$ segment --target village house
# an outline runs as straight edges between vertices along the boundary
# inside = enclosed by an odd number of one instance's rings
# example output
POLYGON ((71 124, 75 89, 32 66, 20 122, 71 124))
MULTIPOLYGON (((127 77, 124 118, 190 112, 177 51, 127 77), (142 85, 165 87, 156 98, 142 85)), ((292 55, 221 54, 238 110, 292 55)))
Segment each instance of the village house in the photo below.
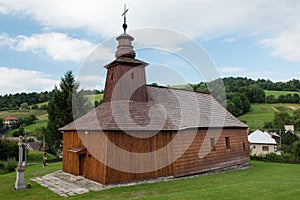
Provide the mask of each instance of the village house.
POLYGON ((62 171, 76 175, 80 175, 103 184, 111 184, 158 177, 171 176, 177 177, 200 173, 223 168, 247 165, 249 160, 247 133, 248 126, 241 122, 231 114, 209 94, 197 93, 191 91, 146 85, 145 67, 149 64, 137 59, 131 43, 134 38, 126 33, 127 24, 123 23, 124 33, 117 38, 119 44, 116 54, 116 59, 104 67, 107 69, 107 75, 104 93, 103 103, 85 115, 60 129, 63 133, 63 162, 62 171), (197 108, 201 112, 196 112, 197 108))
POLYGON ((276 151, 277 145, 276 141, 271 135, 266 132, 260 131, 261 130, 257 130, 253 132, 248 136, 248 140, 250 144, 250 154, 253 155, 263 155, 271 153, 273 153, 276 151))
POLYGON ((3 125, 8 126, 10 126, 14 123, 18 122, 18 118, 13 116, 10 116, 3 119, 3 125))

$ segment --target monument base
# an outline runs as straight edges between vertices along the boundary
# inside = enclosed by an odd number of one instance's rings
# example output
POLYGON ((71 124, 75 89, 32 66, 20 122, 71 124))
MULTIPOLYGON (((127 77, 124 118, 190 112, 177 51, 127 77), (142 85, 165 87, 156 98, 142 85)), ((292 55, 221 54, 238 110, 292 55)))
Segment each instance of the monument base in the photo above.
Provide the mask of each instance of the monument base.
POLYGON ((16 168, 17 176, 16 174, 15 190, 21 190, 26 189, 25 175, 24 170, 25 172, 25 167, 21 166, 19 166, 16 168))

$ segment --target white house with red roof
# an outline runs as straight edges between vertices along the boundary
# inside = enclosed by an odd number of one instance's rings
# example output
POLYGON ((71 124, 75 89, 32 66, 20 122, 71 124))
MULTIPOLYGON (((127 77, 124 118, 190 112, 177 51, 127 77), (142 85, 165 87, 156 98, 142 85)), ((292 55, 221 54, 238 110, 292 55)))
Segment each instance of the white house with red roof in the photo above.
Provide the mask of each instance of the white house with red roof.
POLYGON ((13 116, 10 116, 3 119, 3 125, 8 125, 8 126, 12 124, 13 123, 18 122, 19 119, 18 118, 13 116))

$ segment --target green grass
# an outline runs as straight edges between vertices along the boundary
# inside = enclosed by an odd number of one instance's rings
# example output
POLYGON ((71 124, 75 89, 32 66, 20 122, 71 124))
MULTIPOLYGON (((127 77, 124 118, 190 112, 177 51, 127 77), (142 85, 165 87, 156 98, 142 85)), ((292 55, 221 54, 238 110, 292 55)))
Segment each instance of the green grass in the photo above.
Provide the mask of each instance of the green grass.
POLYGON ((95 101, 101 102, 99 101, 103 99, 103 94, 91 94, 93 95, 88 95, 86 96, 93 105, 95 101))
POLYGON ((36 104, 36 105, 40 107, 44 105, 48 105, 49 101, 45 101, 47 102, 44 102, 36 104))
MULTIPOLYGON (((210 175, 178 180, 133 186, 111 189, 98 192, 92 192, 67 198, 70 199, 298 199, 300 195, 300 165, 293 164, 271 163, 255 161, 251 161, 252 168, 243 170, 227 172, 219 174, 210 175)), ((27 182, 32 184, 32 188, 21 191, 13 191, 15 179, 15 173, 12 173, 0 176, 0 199, 65 199, 30 180, 29 178, 43 175, 61 168, 61 163, 56 163, 44 168, 40 165, 31 166, 25 171, 27 182)))
MULTIPOLYGON (((42 127, 46 127, 48 122, 47 120, 41 120, 33 124, 27 126, 23 126, 24 130, 27 132, 28 136, 36 136, 36 130, 42 128, 42 127)), ((5 137, 12 137, 13 132, 19 130, 17 129, 14 129, 10 130, 5 133, 5 137)))
POLYGON ((277 99, 280 95, 295 94, 295 93, 299 95, 300 97, 300 92, 288 91, 278 91, 268 90, 264 90, 266 96, 273 95, 275 95, 273 96, 277 99))
POLYGON ((246 122, 250 127, 251 131, 253 131, 257 129, 262 129, 264 122, 272 122, 274 118, 274 114, 277 110, 277 112, 282 111, 289 112, 287 113, 292 114, 293 110, 298 109, 300 109, 300 104, 252 104, 249 112, 239 117, 238 118, 242 121, 246 122))
MULTIPOLYGON (((32 150, 28 151, 27 159, 29 163, 38 163, 42 164, 43 162, 43 153, 44 152, 35 150, 32 150)), ((48 153, 46 155, 48 160, 57 158, 53 155, 48 153)))
POLYGON ((33 124, 26 126, 23 127, 28 134, 31 135, 35 134, 37 129, 39 128, 46 127, 48 122, 47 120, 41 120, 33 124))

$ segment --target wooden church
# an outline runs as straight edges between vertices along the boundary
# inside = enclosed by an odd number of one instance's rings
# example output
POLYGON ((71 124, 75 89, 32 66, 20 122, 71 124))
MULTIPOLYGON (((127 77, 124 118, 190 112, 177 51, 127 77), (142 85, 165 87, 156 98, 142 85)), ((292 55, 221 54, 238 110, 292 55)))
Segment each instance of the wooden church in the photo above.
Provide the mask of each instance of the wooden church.
POLYGON ((148 64, 135 58, 135 53, 131 44, 134 38, 126 33, 127 23, 123 23, 124 33, 117 38, 119 44, 115 55, 116 59, 105 66, 107 72, 103 103, 85 115, 60 129, 63 133, 63 171, 76 175, 80 175, 103 184, 110 184, 168 176, 178 177, 247 164, 249 160, 247 133, 248 126, 241 122, 232 115, 209 94, 197 93, 191 91, 146 85, 146 79, 145 68, 148 64))

